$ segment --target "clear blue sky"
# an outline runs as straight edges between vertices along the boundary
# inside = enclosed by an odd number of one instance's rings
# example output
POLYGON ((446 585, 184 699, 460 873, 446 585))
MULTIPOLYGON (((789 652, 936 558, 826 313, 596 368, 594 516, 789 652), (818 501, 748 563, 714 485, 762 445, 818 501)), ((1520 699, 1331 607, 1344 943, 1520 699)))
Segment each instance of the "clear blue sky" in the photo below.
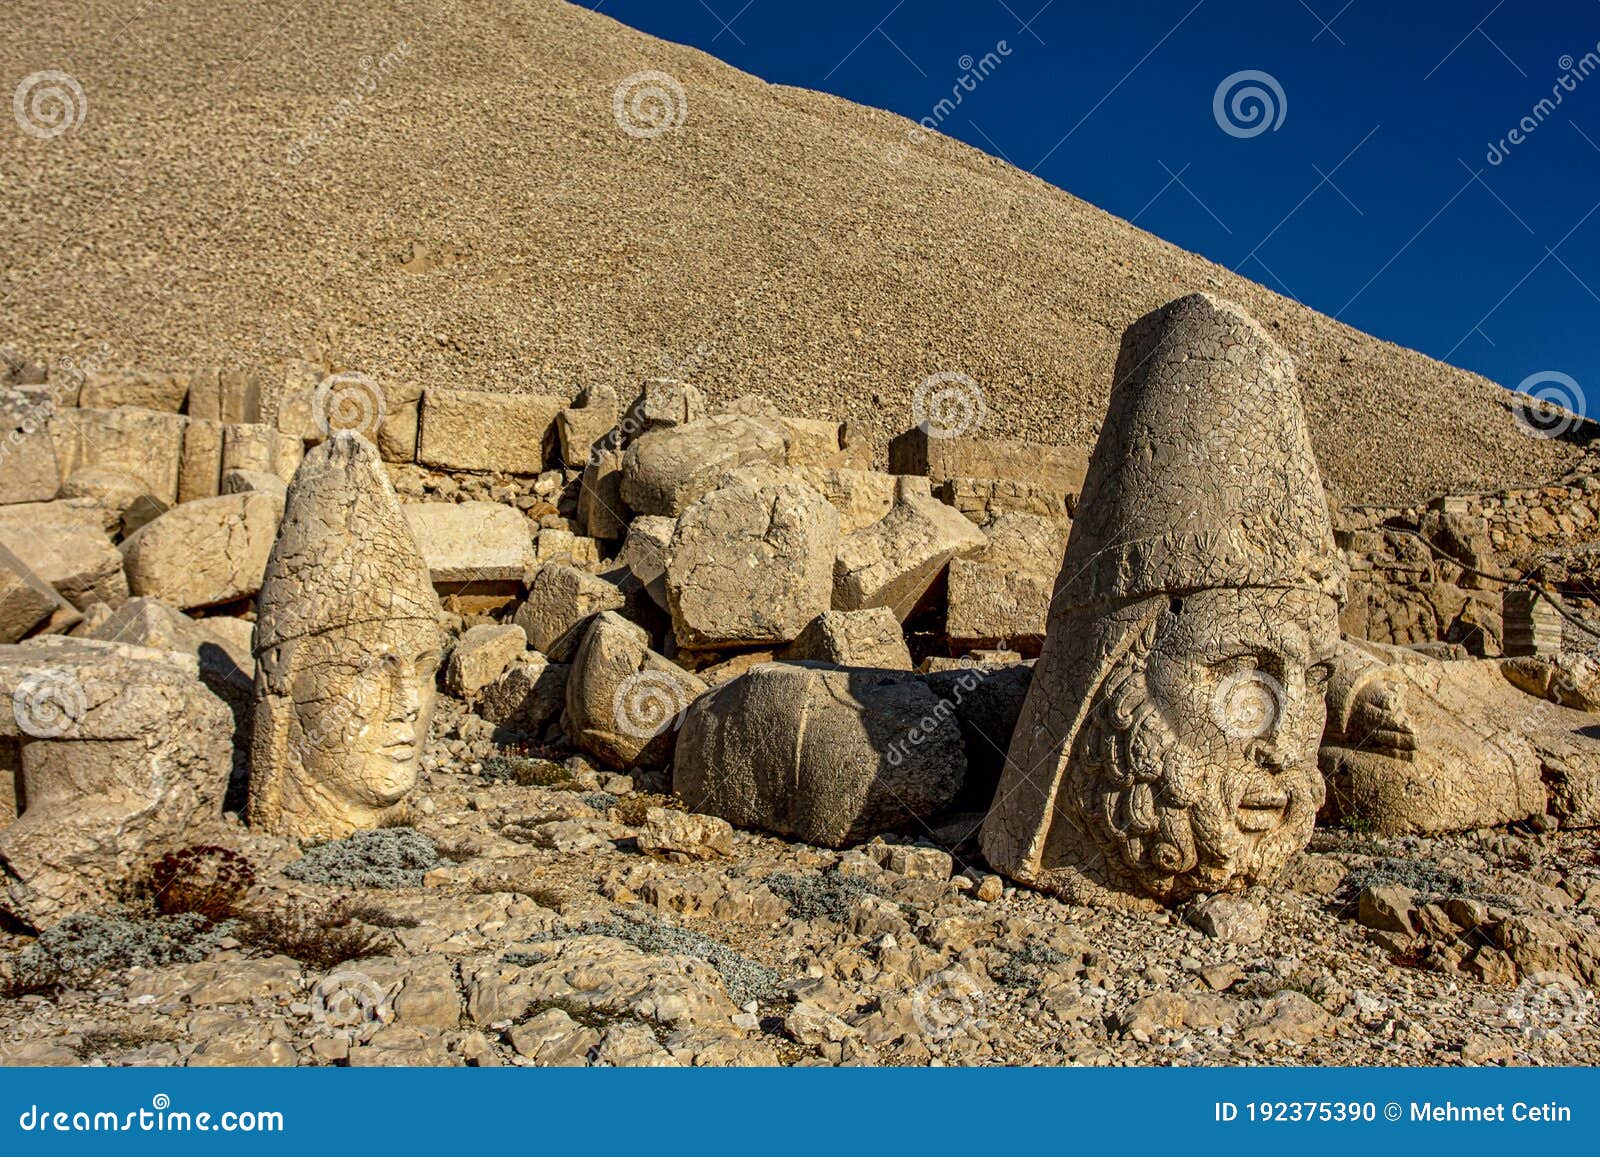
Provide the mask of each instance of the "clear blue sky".
MULTIPOLYGON (((988 151, 1140 226, 1352 325, 1511 385, 1550 370, 1572 376, 1587 393, 1586 414, 1600 412, 1600 0, 1127 0, 1084 4, 1067 0, 584 0, 585 5, 659 37, 696 46, 766 80, 817 89, 922 120, 977 61, 1003 41, 1010 53, 938 124, 941 131, 988 151), (1253 136, 1232 135, 1218 126, 1213 101, 1223 79, 1243 71, 1266 72, 1283 92, 1281 121, 1253 136)), ((1235 134, 1257 126, 1234 121, 1235 134)))

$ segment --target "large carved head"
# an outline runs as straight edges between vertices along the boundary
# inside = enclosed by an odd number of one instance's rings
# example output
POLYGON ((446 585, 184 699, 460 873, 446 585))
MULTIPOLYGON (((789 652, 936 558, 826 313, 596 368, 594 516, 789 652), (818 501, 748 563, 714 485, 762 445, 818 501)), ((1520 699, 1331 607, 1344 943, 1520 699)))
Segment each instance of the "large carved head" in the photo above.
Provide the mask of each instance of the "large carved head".
POLYGON ((414 788, 435 702, 435 676, 442 642, 438 603, 426 567, 374 448, 356 434, 340 433, 307 455, 289 489, 284 520, 263 582, 256 629, 257 699, 251 775, 251 822, 270 831, 302 837, 343 835, 375 823, 414 788))
POLYGON ((1054 599, 1048 636, 983 836, 990 861, 1017 878, 1083 901, 1146 905, 1268 881, 1307 842, 1324 793, 1317 760, 1329 660, 1337 643, 1343 573, 1288 356, 1238 307, 1197 294, 1136 322, 1124 339, 1110 410, 1093 457, 1054 599))

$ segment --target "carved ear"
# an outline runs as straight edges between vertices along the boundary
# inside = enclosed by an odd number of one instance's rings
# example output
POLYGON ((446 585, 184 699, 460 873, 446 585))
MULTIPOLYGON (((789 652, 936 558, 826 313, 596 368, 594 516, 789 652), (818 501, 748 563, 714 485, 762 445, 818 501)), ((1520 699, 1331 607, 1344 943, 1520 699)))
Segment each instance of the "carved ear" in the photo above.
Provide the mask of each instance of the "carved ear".
POLYGON ((269 648, 257 656, 257 669, 258 677, 267 693, 278 696, 289 696, 294 656, 300 640, 292 640, 269 648))

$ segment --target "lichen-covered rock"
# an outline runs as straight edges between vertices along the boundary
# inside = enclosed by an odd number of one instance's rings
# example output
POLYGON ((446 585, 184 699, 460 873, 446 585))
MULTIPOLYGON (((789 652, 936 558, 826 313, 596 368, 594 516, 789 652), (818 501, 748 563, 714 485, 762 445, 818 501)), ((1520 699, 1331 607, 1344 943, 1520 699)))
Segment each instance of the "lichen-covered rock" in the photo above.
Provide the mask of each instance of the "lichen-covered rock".
POLYGON ((815 490, 797 483, 757 488, 734 486, 712 490, 687 508, 677 522, 667 555, 666 588, 677 643, 682 647, 704 649, 783 642, 794 639, 806 624, 829 607, 834 556, 838 542, 838 514, 815 490))
POLYGON ((962 785, 967 762, 955 717, 916 675, 890 671, 830 669, 811 664, 775 663, 758 666, 696 700, 685 716, 673 763, 673 789, 692 810, 718 816, 738 826, 756 828, 832 848, 855 842, 931 817, 954 800, 962 785))
POLYGON ((4 908, 36 928, 109 899, 134 868, 169 846, 192 843, 209 818, 218 818, 232 763, 233 717, 199 680, 194 662, 186 657, 118 643, 56 638, 0 648, 0 696, 10 709, 0 713, 0 743, 18 746, 22 813, 0 832, 0 863, 4 876, 4 908))

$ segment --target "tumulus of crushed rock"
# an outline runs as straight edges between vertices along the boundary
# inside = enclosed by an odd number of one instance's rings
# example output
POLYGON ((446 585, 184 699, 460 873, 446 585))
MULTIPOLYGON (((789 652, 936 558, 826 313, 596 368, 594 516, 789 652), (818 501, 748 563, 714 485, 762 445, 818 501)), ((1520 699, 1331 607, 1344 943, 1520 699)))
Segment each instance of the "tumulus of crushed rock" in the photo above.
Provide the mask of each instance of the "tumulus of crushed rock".
POLYGON ((444 383, 488 390, 558 392, 667 374, 695 382, 719 402, 753 391, 785 396, 792 412, 852 420, 882 456, 887 439, 911 426, 914 388, 932 373, 968 374, 985 390, 984 435, 1088 445, 1103 412, 1121 331, 1139 315, 1188 291, 1209 290, 1242 303, 1297 359, 1324 477, 1344 501, 1393 502, 1560 476, 1583 457, 1577 446, 1522 436, 1493 383, 1352 330, 1144 232, 996 159, 934 134, 908 147, 909 120, 816 93, 767 84, 699 52, 652 38, 561 0, 306 1, 283 9, 237 0, 129 9, 111 0, 15 0, 0 53, 0 76, 62 68, 79 80, 88 104, 82 125, 51 140, 0 131, 0 235, 5 237, 0 344, 97 366, 265 365, 304 354, 397 387, 444 383), (681 126, 653 138, 626 135, 614 120, 613 97, 625 77, 662 70, 682 84, 688 110, 681 126))

